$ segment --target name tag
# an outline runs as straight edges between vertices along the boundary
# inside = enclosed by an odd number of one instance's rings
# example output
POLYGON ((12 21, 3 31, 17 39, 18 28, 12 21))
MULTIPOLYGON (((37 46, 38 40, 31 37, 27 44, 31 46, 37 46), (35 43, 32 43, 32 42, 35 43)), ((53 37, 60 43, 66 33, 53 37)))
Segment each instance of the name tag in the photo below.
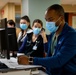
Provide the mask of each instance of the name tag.
POLYGON ((37 45, 33 46, 33 50, 37 50, 37 46, 35 46, 37 45))

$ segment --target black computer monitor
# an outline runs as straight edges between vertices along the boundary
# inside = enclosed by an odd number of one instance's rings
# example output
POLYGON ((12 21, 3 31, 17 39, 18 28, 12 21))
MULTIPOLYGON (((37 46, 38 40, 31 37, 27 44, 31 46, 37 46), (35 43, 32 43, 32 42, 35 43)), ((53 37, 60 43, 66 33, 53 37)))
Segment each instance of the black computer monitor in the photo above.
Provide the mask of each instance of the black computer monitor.
POLYGON ((16 29, 14 28, 7 28, 8 34, 9 47, 10 50, 13 51, 17 51, 18 49, 17 41, 16 34, 16 29))
POLYGON ((1 21, 2 21, 2 24, 1 25, 4 24, 3 26, 5 27, 0 27, 3 28, 3 30, 1 30, 1 49, 2 51, 6 51, 6 54, 5 55, 7 56, 7 59, 10 59, 10 50, 13 53, 13 56, 16 56, 16 54, 14 54, 15 52, 17 52, 18 49, 18 45, 17 45, 16 29, 15 28, 7 28, 7 19, 2 19, 1 21), (5 26, 4 26, 5 25, 5 26))
MULTIPOLYGON (((6 45, 5 38, 6 40, 5 31, 7 20, 7 18, 2 19, 0 20, 1 24, 0 22, 1 26, 0 24, 0 50, 1 54, 3 50, 2 47, 3 49, 2 45, 3 47, 3 41, 6 45), (3 39, 5 40, 2 40, 3 39)), ((4 47, 5 49, 5 46, 4 47)))

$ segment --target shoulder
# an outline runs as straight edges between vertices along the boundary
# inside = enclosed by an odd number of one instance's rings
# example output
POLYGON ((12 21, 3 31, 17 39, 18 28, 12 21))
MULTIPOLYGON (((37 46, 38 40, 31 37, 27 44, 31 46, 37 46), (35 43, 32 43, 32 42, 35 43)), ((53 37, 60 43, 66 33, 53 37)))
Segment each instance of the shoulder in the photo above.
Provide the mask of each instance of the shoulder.
POLYGON ((64 33, 59 37, 65 39, 67 43, 74 44, 76 44, 76 32, 74 28, 73 30, 73 28, 68 26, 68 27, 65 33, 64 33))
POLYGON ((65 35, 69 36, 69 38, 72 37, 76 36, 76 30, 70 26, 69 27, 67 24, 66 29, 65 35))
POLYGON ((67 34, 68 38, 70 38, 73 39, 71 38, 76 39, 76 31, 69 31, 67 34))
POLYGON ((33 32, 29 32, 31 33, 27 33, 27 36, 33 35, 33 32))
POLYGON ((30 39, 32 38, 33 32, 29 33, 27 33, 27 38, 30 39))
POLYGON ((32 29, 28 29, 27 32, 27 34, 32 33, 34 31, 32 29))
POLYGON ((21 30, 19 33, 19 37, 22 33, 22 32, 21 30))

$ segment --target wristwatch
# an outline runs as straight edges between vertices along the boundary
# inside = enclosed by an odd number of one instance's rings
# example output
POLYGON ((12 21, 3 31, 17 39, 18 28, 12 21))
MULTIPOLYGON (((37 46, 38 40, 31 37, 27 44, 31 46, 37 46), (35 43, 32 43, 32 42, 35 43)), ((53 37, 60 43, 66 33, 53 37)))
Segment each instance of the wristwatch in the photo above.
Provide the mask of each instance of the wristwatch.
POLYGON ((32 65, 33 63, 33 57, 29 57, 29 64, 32 65))

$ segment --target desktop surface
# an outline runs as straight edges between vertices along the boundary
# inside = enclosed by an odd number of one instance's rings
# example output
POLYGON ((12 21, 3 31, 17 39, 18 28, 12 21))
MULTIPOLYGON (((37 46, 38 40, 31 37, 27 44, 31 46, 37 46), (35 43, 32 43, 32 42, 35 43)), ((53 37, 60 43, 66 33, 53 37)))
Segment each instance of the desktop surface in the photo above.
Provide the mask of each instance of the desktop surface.
POLYGON ((0 59, 1 64, 3 63, 7 66, 9 67, 7 68, 16 69, 30 69, 41 68, 43 66, 37 65, 22 65, 18 64, 17 59, 18 58, 11 57, 10 59, 4 58, 5 59, 0 59))
POLYGON ((18 75, 20 75, 21 72, 22 74, 23 75, 27 75, 25 74, 30 75, 30 71, 32 74, 33 75, 49 75, 47 74, 41 70, 37 70, 43 66, 33 65, 19 65, 17 62, 17 58, 11 57, 9 60, 5 58, 5 59, 0 58, 0 75, 3 73, 8 73, 5 75, 12 75, 13 72, 13 75, 16 71, 16 75, 18 72, 18 75))

